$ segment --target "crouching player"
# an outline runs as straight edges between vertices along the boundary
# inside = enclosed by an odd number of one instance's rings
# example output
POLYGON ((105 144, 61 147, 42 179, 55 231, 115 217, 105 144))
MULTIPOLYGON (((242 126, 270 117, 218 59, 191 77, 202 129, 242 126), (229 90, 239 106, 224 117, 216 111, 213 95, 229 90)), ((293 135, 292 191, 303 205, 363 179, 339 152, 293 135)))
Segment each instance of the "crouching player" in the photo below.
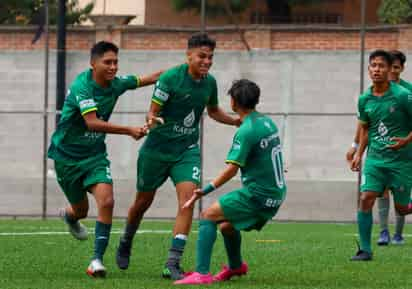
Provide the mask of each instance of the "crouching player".
POLYGON ((231 102, 232 110, 238 114, 242 122, 234 137, 233 142, 226 161, 227 165, 220 175, 202 189, 196 189, 191 198, 184 206, 188 207, 193 205, 195 201, 219 187, 235 176, 240 168, 243 187, 222 196, 203 212, 199 224, 199 234, 197 242, 196 271, 173 284, 207 284, 217 281, 223 281, 228 280, 232 277, 246 274, 248 270, 247 264, 242 260, 241 251, 241 237, 240 230, 249 231, 254 229, 259 231, 276 214, 286 195, 286 187, 283 172, 283 163, 278 129, 270 118, 256 111, 255 108, 259 100, 260 90, 256 84, 246 79, 242 79, 234 82, 229 91, 231 102), (216 236, 217 224, 220 227, 229 261, 217 275, 213 276, 209 273, 212 251, 216 236))

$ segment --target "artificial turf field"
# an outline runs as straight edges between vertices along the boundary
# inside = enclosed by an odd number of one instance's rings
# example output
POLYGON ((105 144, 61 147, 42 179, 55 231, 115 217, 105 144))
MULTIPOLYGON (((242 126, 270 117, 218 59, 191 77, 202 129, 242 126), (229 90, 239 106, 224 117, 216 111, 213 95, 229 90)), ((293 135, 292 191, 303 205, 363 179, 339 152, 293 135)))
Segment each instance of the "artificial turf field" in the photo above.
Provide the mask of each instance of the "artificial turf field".
MULTIPOLYGON (((406 244, 402 246, 374 247, 374 258, 373 262, 353 263, 348 260, 356 251, 355 237, 356 225, 352 224, 274 223, 270 223, 260 232, 242 233, 243 258, 249 263, 249 272, 246 276, 226 282, 207 285, 216 288, 346 288, 412 288, 412 239, 409 235, 410 225, 406 225, 406 244)), ((145 221, 141 227, 142 233, 135 238, 132 262, 128 270, 122 271, 116 267, 114 256, 123 222, 116 221, 113 226, 113 232, 104 262, 108 272, 107 279, 91 279, 85 273, 93 247, 93 235, 89 236, 89 241, 80 242, 65 233, 65 225, 59 220, 18 220, 0 219, 0 289, 25 288, 68 288, 72 289, 111 288, 176 288, 170 280, 164 280, 160 276, 170 243, 171 222, 163 221, 145 221)), ((186 248, 183 264, 184 269, 193 269, 198 225, 194 224, 192 233, 186 248)), ((215 274, 226 260, 222 237, 218 235, 213 256, 211 271, 215 274)), ((91 220, 84 223, 92 230, 95 223, 91 220)), ((374 225, 374 243, 377 237, 378 226, 374 225)), ((188 288, 198 286, 182 286, 188 288)))

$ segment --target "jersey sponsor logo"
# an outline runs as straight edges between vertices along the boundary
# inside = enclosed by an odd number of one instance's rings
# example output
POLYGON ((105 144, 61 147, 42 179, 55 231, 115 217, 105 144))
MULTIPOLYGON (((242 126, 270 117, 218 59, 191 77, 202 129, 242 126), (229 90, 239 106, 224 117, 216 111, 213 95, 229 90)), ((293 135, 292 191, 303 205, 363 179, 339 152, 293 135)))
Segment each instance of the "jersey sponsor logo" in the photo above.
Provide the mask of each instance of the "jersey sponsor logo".
POLYGON ((271 141, 278 138, 279 137, 278 133, 274 133, 276 134, 273 134, 265 138, 262 138, 260 142, 260 146, 262 149, 266 149, 271 141))
POLYGON ((157 88, 159 87, 155 88, 154 96, 158 98, 163 101, 167 101, 169 97, 169 94, 163 91, 159 88, 157 88))
POLYGON ((79 104, 81 110, 86 109, 91 107, 95 107, 96 105, 95 101, 92 99, 87 99, 80 101, 79 104))
POLYGON ((97 139, 105 135, 105 133, 101 132, 91 131, 87 131, 84 133, 84 137, 86 137, 90 139, 97 139))
POLYGON ((386 136, 388 134, 388 130, 387 128, 381 120, 378 127, 378 132, 381 136, 382 137, 386 136))
POLYGON ((185 127, 192 127, 194 123, 195 119, 195 114, 193 109, 191 112, 191 113, 188 114, 184 119, 183 123, 185 127))
POLYGON ((175 124, 173 128, 173 131, 180 134, 189 135, 194 134, 192 133, 196 132, 196 128, 189 128, 180 126, 175 124))

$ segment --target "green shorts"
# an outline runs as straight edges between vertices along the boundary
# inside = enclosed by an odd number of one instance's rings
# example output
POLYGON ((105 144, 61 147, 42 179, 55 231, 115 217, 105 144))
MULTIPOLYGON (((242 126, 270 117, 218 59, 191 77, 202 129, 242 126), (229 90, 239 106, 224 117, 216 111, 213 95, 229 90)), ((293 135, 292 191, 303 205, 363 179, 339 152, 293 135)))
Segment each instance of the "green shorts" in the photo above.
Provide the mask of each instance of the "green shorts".
POLYGON ((261 230, 264 225, 275 216, 283 200, 265 196, 259 196, 253 195, 245 188, 241 188, 233 191, 221 196, 218 201, 223 211, 224 217, 233 225, 235 229, 248 231, 253 230, 261 230))
POLYGON ((113 184, 110 167, 110 161, 104 156, 98 158, 94 157, 89 159, 83 160, 75 164, 68 164, 63 161, 55 161, 55 169, 58 182, 70 204, 76 204, 82 201, 86 196, 86 194, 90 186, 100 183, 104 183, 113 184))
POLYGON ((199 187, 201 173, 200 154, 199 147, 195 145, 195 147, 188 149, 175 161, 165 160, 151 152, 151 153, 140 151, 137 163, 137 181, 136 188, 138 192, 154 192, 170 177, 175 185, 179 183, 188 181, 194 183, 199 187))
POLYGON ((375 192, 382 195, 386 188, 389 188, 392 192, 394 198, 394 202, 401 205, 406 205, 410 202, 410 198, 412 186, 412 165, 408 163, 401 163, 397 166, 393 166, 389 167, 378 164, 376 162, 367 160, 362 172, 361 183, 361 192, 375 192))

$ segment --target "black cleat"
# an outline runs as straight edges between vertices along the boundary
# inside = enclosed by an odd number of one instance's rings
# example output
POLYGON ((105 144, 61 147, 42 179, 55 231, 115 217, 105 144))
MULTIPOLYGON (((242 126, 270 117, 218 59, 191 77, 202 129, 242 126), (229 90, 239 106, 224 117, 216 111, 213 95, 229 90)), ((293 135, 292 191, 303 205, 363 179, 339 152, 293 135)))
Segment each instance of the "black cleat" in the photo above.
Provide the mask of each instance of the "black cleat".
POLYGON ((119 268, 123 270, 126 270, 128 267, 130 262, 131 250, 131 244, 127 244, 127 243, 121 240, 120 239, 119 246, 116 252, 116 262, 119 268))
POLYGON ((185 273, 179 264, 166 264, 162 272, 162 277, 168 279, 175 280, 179 280, 184 278, 185 277, 185 273))
POLYGON ((371 261, 372 259, 372 253, 366 251, 360 250, 359 249, 355 256, 354 255, 351 259, 351 261, 371 261))

